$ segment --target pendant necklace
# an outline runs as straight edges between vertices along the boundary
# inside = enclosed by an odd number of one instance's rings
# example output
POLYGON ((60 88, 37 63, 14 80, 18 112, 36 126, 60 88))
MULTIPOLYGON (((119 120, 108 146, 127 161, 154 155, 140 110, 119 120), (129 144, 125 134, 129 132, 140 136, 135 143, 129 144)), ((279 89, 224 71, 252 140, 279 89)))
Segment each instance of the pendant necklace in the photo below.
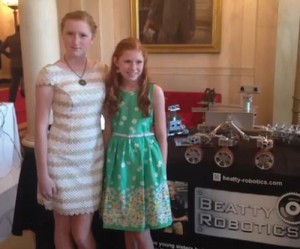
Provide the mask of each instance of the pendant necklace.
POLYGON ((70 65, 67 60, 65 56, 64 55, 64 59, 66 63, 66 64, 71 71, 79 77, 78 83, 83 86, 84 86, 88 83, 83 79, 83 77, 86 71, 87 65, 87 58, 84 59, 86 59, 85 62, 84 68, 82 73, 81 74, 80 76, 70 65))

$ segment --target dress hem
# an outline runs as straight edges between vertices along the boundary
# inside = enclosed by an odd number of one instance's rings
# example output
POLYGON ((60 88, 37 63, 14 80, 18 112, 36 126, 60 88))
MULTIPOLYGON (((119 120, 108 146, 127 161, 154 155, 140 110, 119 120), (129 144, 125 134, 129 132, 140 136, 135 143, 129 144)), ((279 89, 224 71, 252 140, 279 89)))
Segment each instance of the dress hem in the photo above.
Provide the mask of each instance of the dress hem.
POLYGON ((82 210, 70 212, 63 212, 60 210, 58 210, 54 208, 45 207, 45 205, 43 205, 45 209, 50 211, 54 211, 61 215, 68 216, 73 216, 80 215, 91 214, 99 210, 99 208, 91 208, 87 210, 82 210))
POLYGON ((157 230, 165 228, 171 226, 173 222, 171 221, 172 222, 163 225, 157 226, 152 226, 140 228, 127 227, 117 226, 105 224, 104 223, 103 228, 107 229, 120 230, 125 231, 140 232, 148 230, 157 230))

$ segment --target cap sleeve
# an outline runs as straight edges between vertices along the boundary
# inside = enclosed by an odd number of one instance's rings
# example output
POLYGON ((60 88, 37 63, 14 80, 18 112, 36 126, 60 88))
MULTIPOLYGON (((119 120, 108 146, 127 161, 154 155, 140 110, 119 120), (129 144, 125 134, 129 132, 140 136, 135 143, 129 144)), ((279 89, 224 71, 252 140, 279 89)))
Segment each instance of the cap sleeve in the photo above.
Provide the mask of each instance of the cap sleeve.
POLYGON ((49 71, 49 66, 45 66, 47 67, 43 67, 40 71, 37 78, 36 85, 39 86, 53 86, 54 84, 54 82, 51 76, 50 69, 49 71))
POLYGON ((105 76, 109 71, 110 70, 108 65, 106 64, 104 64, 104 70, 105 76))
POLYGON ((107 64, 100 62, 98 62, 98 67, 100 71, 102 76, 105 77, 106 75, 109 71, 109 66, 107 64))

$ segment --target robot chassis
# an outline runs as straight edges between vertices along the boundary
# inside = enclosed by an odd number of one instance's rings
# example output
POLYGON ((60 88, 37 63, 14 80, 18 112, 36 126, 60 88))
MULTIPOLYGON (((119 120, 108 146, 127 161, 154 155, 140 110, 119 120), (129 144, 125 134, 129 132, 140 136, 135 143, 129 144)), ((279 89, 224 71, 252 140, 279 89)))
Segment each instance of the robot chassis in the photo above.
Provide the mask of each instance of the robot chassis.
MULTIPOLYGON (((262 170, 267 170, 273 167, 274 163, 274 155, 270 151, 273 147, 273 139, 269 139, 267 136, 257 135, 248 135, 246 134, 230 120, 223 124, 219 125, 211 131, 209 131, 211 128, 207 126, 203 126, 197 129, 202 130, 187 137, 187 142, 192 145, 188 147, 185 152, 185 158, 188 162, 192 164, 196 164, 200 163, 203 158, 203 151, 201 147, 203 145, 208 145, 212 143, 212 140, 216 138, 218 142, 218 146, 221 147, 214 155, 214 160, 217 165, 222 168, 226 168, 231 166, 234 161, 234 157, 233 153, 229 148, 237 145, 240 139, 248 141, 252 139, 257 141, 256 146, 260 150, 255 154, 254 162, 257 167, 262 170)), ((264 130, 269 132, 270 127, 264 130)))

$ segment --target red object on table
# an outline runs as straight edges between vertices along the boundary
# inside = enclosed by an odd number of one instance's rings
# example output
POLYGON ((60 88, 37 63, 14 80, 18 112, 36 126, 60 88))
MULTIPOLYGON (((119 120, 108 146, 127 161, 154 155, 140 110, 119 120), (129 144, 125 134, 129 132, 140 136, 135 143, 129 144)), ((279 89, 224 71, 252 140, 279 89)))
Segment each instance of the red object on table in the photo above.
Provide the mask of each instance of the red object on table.
MULTIPOLYGON (((15 106, 18 126, 19 125, 27 122, 26 111, 26 105, 25 98, 21 95, 21 91, 19 88, 17 95, 15 106)), ((9 88, 5 87, 4 88, 0 88, 0 102, 8 102, 9 98, 9 88)))
MULTIPOLYGON (((165 99, 166 112, 168 112, 168 106, 178 104, 180 107, 180 111, 178 111, 179 116, 182 118, 184 124, 189 128, 196 128, 198 124, 203 122, 204 120, 204 114, 202 113, 196 112, 192 112, 192 108, 195 107, 201 107, 200 102, 204 101, 204 93, 202 92, 184 92, 164 91, 165 99)), ((221 94, 216 94, 214 101, 214 102, 219 103, 221 102, 221 94)))

